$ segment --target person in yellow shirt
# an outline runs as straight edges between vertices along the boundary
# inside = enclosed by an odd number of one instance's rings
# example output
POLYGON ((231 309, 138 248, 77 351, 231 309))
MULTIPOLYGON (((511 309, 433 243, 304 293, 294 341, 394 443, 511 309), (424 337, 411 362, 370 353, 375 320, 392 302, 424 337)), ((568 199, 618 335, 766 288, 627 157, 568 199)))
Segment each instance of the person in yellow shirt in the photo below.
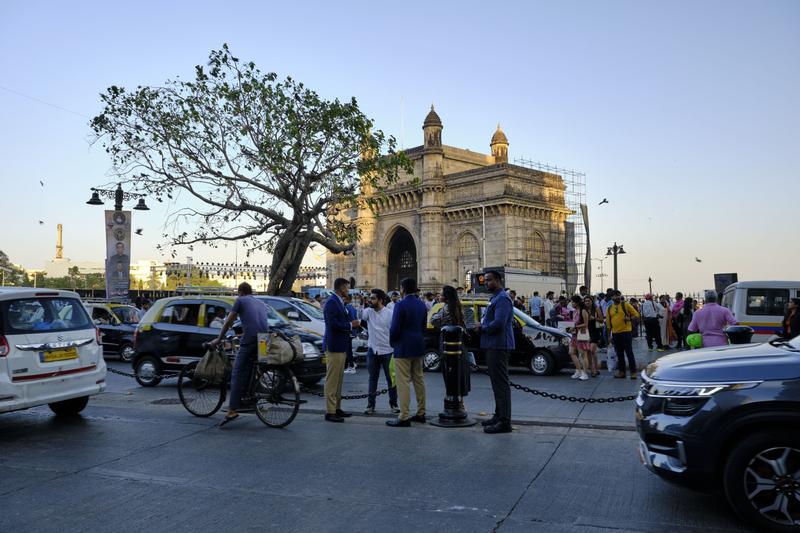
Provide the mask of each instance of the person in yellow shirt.
POLYGON ((630 379, 637 380, 637 368, 632 345, 632 318, 639 317, 639 313, 627 302, 623 299, 620 291, 616 290, 612 296, 613 304, 607 308, 606 319, 607 326, 611 333, 611 338, 617 357, 617 365, 614 378, 626 378, 626 355, 628 365, 630 369, 630 379))

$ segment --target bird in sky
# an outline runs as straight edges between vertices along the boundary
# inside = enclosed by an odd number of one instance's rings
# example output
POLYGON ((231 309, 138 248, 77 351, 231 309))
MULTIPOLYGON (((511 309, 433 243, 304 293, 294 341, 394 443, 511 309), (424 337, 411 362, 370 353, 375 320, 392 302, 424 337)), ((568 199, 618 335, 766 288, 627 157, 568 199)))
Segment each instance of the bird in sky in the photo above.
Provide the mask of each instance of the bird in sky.
POLYGON ((39 182, 42 187, 44 187, 44 184, 42 180, 39 181, 39 182))
POLYGON ((605 197, 598 205, 608 204, 609 202, 605 197))
POLYGON ((40 225, 43 225, 44 223, 44 221, 40 220, 38 221, 40 225))
POLYGON ((142 228, 138 228, 135 230, 135 234, 138 235, 142 235, 143 230, 142 228))
POLYGON ((695 261, 699 263, 703 262, 702 261, 700 258, 696 257, 695 256, 695 261))

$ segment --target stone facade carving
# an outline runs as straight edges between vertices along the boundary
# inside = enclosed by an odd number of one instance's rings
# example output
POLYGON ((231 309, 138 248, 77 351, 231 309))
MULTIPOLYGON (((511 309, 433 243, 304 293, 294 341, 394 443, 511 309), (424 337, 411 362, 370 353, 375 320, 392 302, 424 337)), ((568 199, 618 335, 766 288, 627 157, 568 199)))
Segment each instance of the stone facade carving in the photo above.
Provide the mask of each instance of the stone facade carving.
POLYGON ((361 237, 353 252, 346 254, 327 254, 331 277, 354 278, 361 288, 378 287, 395 290, 398 275, 414 271, 421 289, 437 290, 444 284, 464 285, 468 273, 489 266, 506 266, 535 270, 562 278, 566 275, 565 220, 571 212, 564 203, 564 183, 561 176, 508 164, 508 139, 498 126, 491 140, 491 156, 441 144, 442 123, 432 106, 423 124, 423 145, 405 151, 414 164, 414 174, 403 177, 380 193, 371 194, 375 211, 365 207, 342 215, 360 225, 361 237))

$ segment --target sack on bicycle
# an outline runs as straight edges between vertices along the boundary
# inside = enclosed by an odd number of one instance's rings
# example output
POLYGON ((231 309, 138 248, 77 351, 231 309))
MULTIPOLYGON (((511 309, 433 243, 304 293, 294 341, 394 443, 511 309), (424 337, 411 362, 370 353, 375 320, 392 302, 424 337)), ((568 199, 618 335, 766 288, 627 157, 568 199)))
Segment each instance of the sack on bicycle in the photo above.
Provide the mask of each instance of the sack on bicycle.
POLYGON ((258 334, 258 361, 264 363, 274 365, 282 365, 303 360, 303 350, 301 341, 299 335, 288 336, 280 332, 272 332, 265 334, 258 334))
POLYGON ((204 379, 215 385, 222 382, 226 374, 230 369, 230 361, 220 348, 209 348, 204 356, 197 365, 194 375, 197 378, 204 379))

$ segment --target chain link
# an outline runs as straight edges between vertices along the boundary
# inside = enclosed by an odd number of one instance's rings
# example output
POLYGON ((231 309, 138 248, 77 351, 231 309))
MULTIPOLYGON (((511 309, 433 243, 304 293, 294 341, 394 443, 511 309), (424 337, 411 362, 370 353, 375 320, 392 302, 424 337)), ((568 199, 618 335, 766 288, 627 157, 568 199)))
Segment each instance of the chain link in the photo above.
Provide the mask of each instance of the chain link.
MULTIPOLYGON (((589 398, 570 396, 546 392, 520 385, 509 380, 511 387, 521 391, 546 398, 563 401, 582 403, 609 403, 635 400, 637 396, 633 395, 602 398, 589 398)), ((473 370, 479 373, 488 375, 488 372, 475 365, 470 365, 473 370)))
MULTIPOLYGON (((371 397, 371 396, 376 397, 389 392, 389 389, 385 388, 378 391, 373 395, 366 393, 358 395, 345 395, 341 396, 341 400, 352 400, 367 399, 371 397)), ((301 392, 309 393, 314 396, 324 398, 326 394, 319 392, 315 391, 301 384, 301 392)))
MULTIPOLYGON (((136 379, 137 375, 133 373, 124 372, 111 367, 107 367, 107 371, 111 373, 128 377, 136 379)), ((173 374, 162 374, 164 375, 156 374, 152 376, 151 375, 151 379, 159 379, 163 380, 170 379, 176 379, 179 377, 179 373, 175 373, 173 374)))
MULTIPOLYGON (((635 400, 637 396, 633 395, 602 398, 589 398, 569 396, 542 391, 535 389, 509 381, 510 386, 518 390, 538 396, 555 400, 590 404, 597 403, 611 403, 635 400)), ((345 395, 341 396, 341 400, 356 400, 367 399, 372 396, 376 397, 390 392, 387 387, 378 391, 373 395, 367 393, 356 395, 345 395)), ((301 391, 317 397, 324 398, 325 394, 314 390, 301 384, 301 391)), ((136 378, 136 374, 124 372, 107 366, 107 371, 116 374, 133 378, 136 378)), ((151 377, 154 379, 176 379, 180 376, 177 374, 167 374, 165 375, 155 375, 151 377)), ((488 372, 475 365, 470 365, 473 371, 488 375, 488 372)))

